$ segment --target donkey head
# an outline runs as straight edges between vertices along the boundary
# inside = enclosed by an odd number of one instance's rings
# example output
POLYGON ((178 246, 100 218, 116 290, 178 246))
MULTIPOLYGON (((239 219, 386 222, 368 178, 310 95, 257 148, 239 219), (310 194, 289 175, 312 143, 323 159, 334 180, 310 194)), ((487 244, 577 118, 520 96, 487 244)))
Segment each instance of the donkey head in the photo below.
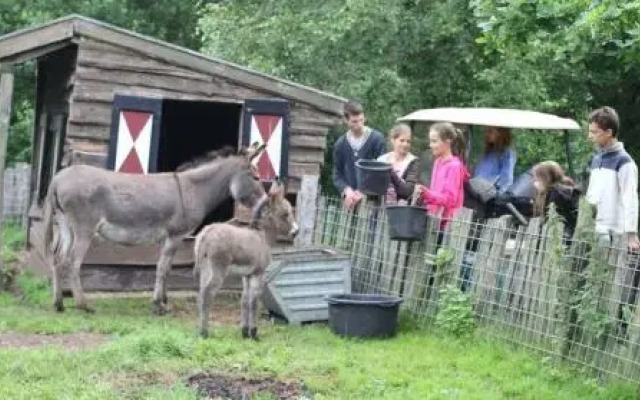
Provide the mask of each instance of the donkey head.
POLYGON ((242 151, 242 162, 243 168, 233 176, 230 185, 230 190, 233 198, 238 201, 244 206, 253 209, 255 214, 258 204, 267 197, 258 175, 257 170, 251 162, 262 153, 266 147, 266 143, 259 146, 257 142, 247 149, 242 151))
POLYGON ((292 240, 297 235, 299 228, 294 215, 293 208, 285 196, 284 186, 277 177, 269 191, 267 198, 262 200, 256 208, 253 224, 255 227, 260 222, 262 227, 278 236, 285 236, 292 240))

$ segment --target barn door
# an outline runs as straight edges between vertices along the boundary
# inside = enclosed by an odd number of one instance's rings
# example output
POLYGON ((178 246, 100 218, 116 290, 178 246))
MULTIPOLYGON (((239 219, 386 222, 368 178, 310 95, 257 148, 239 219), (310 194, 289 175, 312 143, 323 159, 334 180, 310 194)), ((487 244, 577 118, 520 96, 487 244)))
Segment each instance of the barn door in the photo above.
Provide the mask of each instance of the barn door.
POLYGON ((282 99, 249 99, 244 102, 242 129, 242 145, 246 147, 255 142, 266 143, 266 150, 254 161, 262 181, 272 181, 276 176, 286 179, 288 175, 289 116, 289 103, 282 99))
POLYGON ((157 172, 157 158, 159 139, 159 134, 162 112, 162 99, 137 97, 133 96, 115 95, 113 105, 109 154, 107 168, 120 172, 142 174, 157 172))

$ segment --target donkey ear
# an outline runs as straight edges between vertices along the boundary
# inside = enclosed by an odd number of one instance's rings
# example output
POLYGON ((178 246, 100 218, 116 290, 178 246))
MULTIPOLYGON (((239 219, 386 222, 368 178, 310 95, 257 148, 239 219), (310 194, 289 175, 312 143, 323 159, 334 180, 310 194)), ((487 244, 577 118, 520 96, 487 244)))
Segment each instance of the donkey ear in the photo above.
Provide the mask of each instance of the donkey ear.
POLYGON ((256 157, 262 153, 262 152, 266 147, 266 143, 259 144, 256 140, 247 150, 249 157, 249 161, 253 161, 256 157))
POLYGON ((279 178, 280 177, 276 177, 273 182, 270 188, 269 193, 270 196, 273 197, 283 196, 284 195, 283 186, 279 178))

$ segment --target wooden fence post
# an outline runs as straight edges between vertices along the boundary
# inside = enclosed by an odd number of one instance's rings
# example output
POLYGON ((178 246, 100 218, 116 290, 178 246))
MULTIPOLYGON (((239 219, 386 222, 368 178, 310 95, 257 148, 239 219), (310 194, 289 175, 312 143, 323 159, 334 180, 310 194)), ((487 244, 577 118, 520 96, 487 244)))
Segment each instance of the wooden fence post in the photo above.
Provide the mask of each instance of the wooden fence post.
POLYGON ((299 232, 295 244, 297 246, 303 246, 312 244, 313 240, 313 235, 317 210, 317 202, 318 192, 319 176, 315 175, 303 175, 302 178, 300 191, 298 193, 296 201, 296 208, 299 225, 299 232))
MULTIPOLYGON (((0 249, 2 248, 3 216, 3 191, 4 173, 6 158, 6 152, 10 121, 14 78, 12 70, 12 65, 0 65, 0 249)), ((0 257, 0 271, 4 268, 2 257, 0 257)))

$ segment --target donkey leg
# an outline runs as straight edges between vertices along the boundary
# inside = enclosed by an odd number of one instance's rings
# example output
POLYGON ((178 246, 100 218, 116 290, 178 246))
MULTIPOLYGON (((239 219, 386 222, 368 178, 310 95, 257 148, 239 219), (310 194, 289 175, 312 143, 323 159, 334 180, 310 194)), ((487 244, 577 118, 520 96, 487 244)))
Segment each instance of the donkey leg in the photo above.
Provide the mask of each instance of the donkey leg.
POLYGON ((72 232, 70 228, 68 220, 62 215, 58 220, 58 237, 53 242, 53 249, 51 249, 50 256, 48 262, 52 267, 52 285, 54 301, 54 309, 59 312, 64 312, 64 305, 62 291, 62 271, 70 265, 70 255, 72 243, 72 232))
POLYGON ((212 301, 221 287, 225 277, 227 268, 216 266, 212 261, 207 261, 205 265, 200 269, 201 273, 200 280, 200 287, 198 300, 198 304, 200 320, 200 335, 204 338, 208 337, 208 329, 210 313, 210 309, 212 301))
POLYGON ((61 252, 60 256, 54 258, 52 269, 52 285, 54 301, 54 307, 57 312, 64 312, 64 306, 62 290, 62 273, 64 269, 70 267, 70 255, 68 250, 65 252, 61 252))
POLYGON ((63 266, 56 261, 52 268, 52 283, 54 303, 54 307, 57 312, 64 312, 64 305, 62 293, 61 280, 61 271, 63 266))
POLYGON ((156 279, 153 298, 154 310, 154 314, 161 315, 168 313, 168 301, 166 291, 166 277, 171 267, 173 258, 177 250, 180 240, 175 238, 167 238, 164 243, 157 266, 156 279))
POLYGON ((77 231, 75 235, 74 244, 72 252, 71 269, 71 284, 76 308, 91 313, 95 312, 86 299, 82 286, 80 275, 82 263, 91 243, 93 233, 84 231, 77 231))
POLYGON ((261 273, 257 273, 248 277, 247 291, 248 303, 246 320, 248 328, 248 336, 255 340, 258 340, 258 336, 256 320, 257 315, 257 306, 258 300, 261 294, 263 285, 262 286, 263 274, 261 273))

